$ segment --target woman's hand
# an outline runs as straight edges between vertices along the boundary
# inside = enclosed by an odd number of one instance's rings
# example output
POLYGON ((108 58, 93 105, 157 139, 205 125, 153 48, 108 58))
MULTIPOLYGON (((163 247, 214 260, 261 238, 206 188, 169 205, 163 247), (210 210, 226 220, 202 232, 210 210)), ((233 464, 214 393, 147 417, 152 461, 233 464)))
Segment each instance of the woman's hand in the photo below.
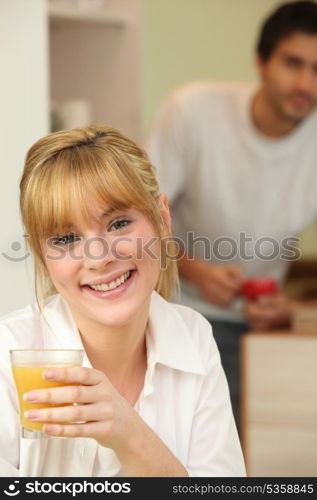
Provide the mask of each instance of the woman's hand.
POLYGON ((179 461, 155 433, 134 410, 126 399, 122 397, 109 381, 103 372, 93 369, 81 367, 73 367, 57 368, 53 367, 46 370, 43 375, 47 380, 65 383, 65 386, 31 391, 24 395, 26 400, 33 403, 53 404, 58 406, 27 411, 25 417, 31 421, 46 422, 43 428, 44 432, 52 436, 94 438, 100 445, 111 448, 115 451, 127 474, 131 476, 187 476, 187 472, 179 461), (64 404, 71 404, 68 406, 59 406, 64 404))
POLYGON ((50 381, 66 383, 65 386, 49 389, 43 389, 31 391, 24 396, 27 401, 34 403, 44 403, 57 405, 57 407, 50 407, 42 409, 36 409, 26 412, 26 418, 31 421, 46 422, 42 430, 51 436, 74 437, 86 437, 93 438, 103 446, 117 449, 123 446, 128 447, 130 438, 133 428, 143 422, 127 400, 122 397, 109 381, 103 372, 93 369, 81 367, 69 367, 57 368, 53 367, 46 370, 43 374, 44 378, 50 381), (71 404, 68 406, 61 406, 64 404, 71 404))

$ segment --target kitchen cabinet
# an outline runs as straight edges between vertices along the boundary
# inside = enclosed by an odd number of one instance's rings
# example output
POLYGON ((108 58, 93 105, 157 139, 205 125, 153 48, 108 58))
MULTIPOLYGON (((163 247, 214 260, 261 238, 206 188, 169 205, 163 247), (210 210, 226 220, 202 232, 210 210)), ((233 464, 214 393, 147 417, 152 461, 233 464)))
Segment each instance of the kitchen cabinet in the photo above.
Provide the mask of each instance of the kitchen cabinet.
POLYGON ((50 95, 52 106, 52 116, 56 119, 53 128, 69 128, 67 124, 75 125, 77 120, 79 126, 91 123, 105 123, 120 129, 128 135, 137 140, 140 134, 140 0, 52 0, 48 2, 49 40, 50 95))
POLYGON ((299 334, 288 331, 277 331, 268 333, 250 333, 243 336, 241 344, 242 368, 242 406, 241 410, 242 426, 242 442, 247 468, 248 475, 254 477, 266 476, 267 477, 316 476, 317 468, 317 335, 306 335, 304 331, 299 334))

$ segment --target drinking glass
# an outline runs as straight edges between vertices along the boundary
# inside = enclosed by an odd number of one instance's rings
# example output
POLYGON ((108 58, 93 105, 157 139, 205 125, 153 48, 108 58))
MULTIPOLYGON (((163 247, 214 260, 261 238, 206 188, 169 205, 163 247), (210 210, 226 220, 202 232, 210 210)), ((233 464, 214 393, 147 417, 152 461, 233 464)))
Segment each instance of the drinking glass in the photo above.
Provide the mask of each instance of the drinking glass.
POLYGON ((75 385, 62 382, 52 382, 47 380, 42 377, 43 372, 50 367, 60 367, 81 366, 83 361, 84 351, 79 349, 42 349, 26 350, 19 349, 15 350, 10 350, 11 365, 19 399, 20 415, 20 420, 22 428, 22 438, 45 438, 50 437, 42 432, 43 422, 32 422, 25 419, 24 412, 29 410, 60 406, 67 406, 70 404, 63 404, 33 403, 23 400, 23 394, 32 390, 65 386, 66 385, 75 385))

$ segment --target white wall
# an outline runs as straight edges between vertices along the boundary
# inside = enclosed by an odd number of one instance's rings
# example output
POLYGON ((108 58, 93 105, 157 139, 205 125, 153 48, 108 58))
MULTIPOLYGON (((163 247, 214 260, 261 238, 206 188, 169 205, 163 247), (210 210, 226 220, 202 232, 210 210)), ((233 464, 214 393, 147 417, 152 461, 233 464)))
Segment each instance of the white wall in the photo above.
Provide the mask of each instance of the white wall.
POLYGON ((260 26, 266 16, 285 0, 142 0, 144 32, 143 49, 143 78, 144 82, 143 103, 143 126, 145 130, 164 97, 177 87, 189 81, 205 79, 220 80, 253 80, 257 77, 254 65, 254 50, 260 26))
POLYGON ((0 305, 0 316, 25 305, 33 298, 33 272, 30 258, 24 259, 25 254, 22 229, 19 220, 18 195, 18 186, 23 166, 23 161, 27 150, 35 140, 48 132, 48 86, 47 25, 46 4, 45 0, 0 0, 0 55, 1 67, 0 90, 0 211, 0 276, 1 282, 0 305), (23 259, 18 261, 12 259, 23 259))

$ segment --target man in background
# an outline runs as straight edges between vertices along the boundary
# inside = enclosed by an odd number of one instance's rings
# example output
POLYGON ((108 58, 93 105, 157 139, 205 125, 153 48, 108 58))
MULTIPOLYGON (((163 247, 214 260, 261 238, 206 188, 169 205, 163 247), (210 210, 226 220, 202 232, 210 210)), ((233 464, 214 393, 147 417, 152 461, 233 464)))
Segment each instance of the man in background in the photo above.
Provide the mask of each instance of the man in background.
POLYGON ((156 169, 162 191, 167 193, 172 208, 174 234, 184 242, 186 252, 180 259, 179 268, 182 280, 181 302, 198 310, 211 322, 229 384, 234 413, 239 428, 239 335, 248 330, 264 330, 289 326, 292 319, 292 304, 283 293, 259 300, 244 302, 239 295, 244 279, 259 276, 273 277, 282 285, 290 260, 296 256, 293 237, 303 230, 317 215, 317 115, 315 108, 317 101, 317 4, 308 0, 283 4, 265 22, 260 32, 257 47, 257 68, 261 80, 259 85, 237 84, 192 83, 178 90, 166 100, 153 124, 147 145, 149 156, 156 169))

